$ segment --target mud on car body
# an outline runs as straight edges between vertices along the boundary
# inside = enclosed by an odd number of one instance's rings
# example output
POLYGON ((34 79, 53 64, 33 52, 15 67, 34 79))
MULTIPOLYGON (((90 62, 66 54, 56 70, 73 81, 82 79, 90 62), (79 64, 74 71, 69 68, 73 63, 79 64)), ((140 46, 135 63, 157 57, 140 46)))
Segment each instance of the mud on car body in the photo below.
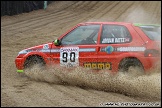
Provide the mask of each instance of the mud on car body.
POLYGON ((145 71, 149 70, 155 67, 156 63, 160 60, 160 52, 161 48, 160 44, 161 36, 161 29, 159 25, 149 24, 125 23, 127 22, 87 22, 85 23, 80 23, 52 42, 40 45, 25 49, 19 52, 17 58, 16 56, 15 63, 17 68, 17 72, 23 72, 24 69, 29 68, 38 63, 45 66, 50 65, 54 65, 58 64, 63 67, 76 67, 81 66, 86 68, 97 69, 105 69, 110 70, 113 72, 123 71, 127 71, 131 67, 138 67, 145 71))

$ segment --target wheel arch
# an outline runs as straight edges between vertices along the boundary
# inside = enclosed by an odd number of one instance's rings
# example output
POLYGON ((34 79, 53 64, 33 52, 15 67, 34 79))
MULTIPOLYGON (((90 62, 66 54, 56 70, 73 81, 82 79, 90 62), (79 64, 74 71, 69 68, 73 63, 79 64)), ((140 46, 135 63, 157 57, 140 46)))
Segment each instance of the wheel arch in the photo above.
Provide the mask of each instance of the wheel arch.
POLYGON ((124 64, 127 63, 128 58, 130 60, 136 60, 140 63, 143 68, 144 68, 144 67, 141 61, 139 61, 141 60, 136 57, 124 57, 126 58, 122 58, 119 63, 118 68, 119 71, 122 67, 123 69, 124 64))
POLYGON ((38 54, 31 54, 27 56, 24 61, 23 67, 25 68, 26 63, 31 59, 34 57, 38 57, 36 58, 41 59, 44 64, 46 64, 46 62, 44 58, 40 55, 38 54))

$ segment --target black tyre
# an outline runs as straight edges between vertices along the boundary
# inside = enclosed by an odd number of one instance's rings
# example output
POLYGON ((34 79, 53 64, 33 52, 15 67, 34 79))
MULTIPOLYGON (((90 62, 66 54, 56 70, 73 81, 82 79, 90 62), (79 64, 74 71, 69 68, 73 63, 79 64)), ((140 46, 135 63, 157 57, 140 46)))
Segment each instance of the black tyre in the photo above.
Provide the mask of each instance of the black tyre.
POLYGON ((29 56, 26 60, 24 64, 24 72, 18 74, 22 77, 27 77, 26 73, 25 75, 25 70, 29 70, 33 68, 31 67, 35 67, 33 66, 37 65, 40 67, 38 68, 44 69, 45 65, 45 63, 43 59, 39 56, 33 55, 34 56, 29 56))
POLYGON ((134 68, 139 70, 137 71, 144 72, 144 69, 142 64, 138 59, 134 58, 127 58, 123 59, 119 65, 119 71, 126 72, 128 72, 130 68, 134 68))
POLYGON ((39 68, 43 68, 45 65, 45 63, 43 59, 39 56, 33 55, 35 56, 32 56, 28 57, 24 64, 24 69, 31 69, 33 66, 38 65, 41 67, 39 68))

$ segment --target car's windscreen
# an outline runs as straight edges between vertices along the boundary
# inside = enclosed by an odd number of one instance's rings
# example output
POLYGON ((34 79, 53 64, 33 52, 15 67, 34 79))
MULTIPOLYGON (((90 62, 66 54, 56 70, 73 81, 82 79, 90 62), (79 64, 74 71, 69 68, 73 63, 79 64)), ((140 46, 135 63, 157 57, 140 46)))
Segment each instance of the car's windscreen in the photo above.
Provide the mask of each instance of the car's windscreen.
POLYGON ((152 40, 161 40, 161 27, 159 26, 140 26, 140 27, 145 34, 152 40))

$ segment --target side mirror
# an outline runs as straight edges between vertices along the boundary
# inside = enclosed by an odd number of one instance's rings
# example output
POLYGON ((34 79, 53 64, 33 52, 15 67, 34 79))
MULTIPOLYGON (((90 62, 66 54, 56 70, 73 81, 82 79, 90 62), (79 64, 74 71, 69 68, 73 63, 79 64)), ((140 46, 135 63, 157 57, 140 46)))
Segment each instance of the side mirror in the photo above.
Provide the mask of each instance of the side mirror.
POLYGON ((61 44, 60 41, 61 40, 55 39, 53 42, 55 46, 59 46, 61 44))

